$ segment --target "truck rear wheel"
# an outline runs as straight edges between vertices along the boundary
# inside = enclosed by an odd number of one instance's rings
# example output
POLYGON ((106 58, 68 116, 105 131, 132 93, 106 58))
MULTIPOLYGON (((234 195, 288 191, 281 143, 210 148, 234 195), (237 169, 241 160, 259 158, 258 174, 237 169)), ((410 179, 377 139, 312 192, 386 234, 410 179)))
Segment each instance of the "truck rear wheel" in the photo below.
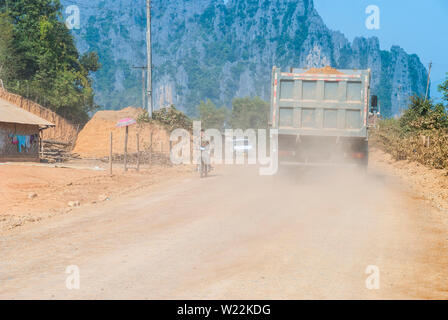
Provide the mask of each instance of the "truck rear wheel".
POLYGON ((369 146, 368 141, 364 141, 363 144, 361 148, 361 152, 364 156, 359 161, 359 167, 363 169, 363 170, 367 170, 369 162, 369 146))

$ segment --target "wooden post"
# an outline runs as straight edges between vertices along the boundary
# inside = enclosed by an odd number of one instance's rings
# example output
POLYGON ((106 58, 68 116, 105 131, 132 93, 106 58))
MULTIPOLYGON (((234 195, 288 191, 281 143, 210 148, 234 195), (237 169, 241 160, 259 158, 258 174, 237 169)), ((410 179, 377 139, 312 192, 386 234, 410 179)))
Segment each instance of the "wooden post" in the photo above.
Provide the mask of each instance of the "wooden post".
POLYGON ((151 130, 150 137, 150 141, 149 156, 149 165, 152 166, 152 159, 153 143, 153 133, 151 130))
POLYGON ((136 134, 137 142, 137 172, 141 171, 140 170, 140 156, 139 139, 139 133, 136 134))
POLYGON ((126 126, 124 148, 124 170, 126 173, 127 169, 127 148, 128 138, 129 128, 130 127, 126 126))
POLYGON ((44 155, 44 149, 43 136, 43 132, 41 129, 39 133, 40 139, 40 145, 41 159, 43 159, 44 155))
POLYGON ((109 163, 109 171, 111 177, 113 173, 112 154, 113 156, 113 134, 114 133, 110 132, 110 146, 109 163))

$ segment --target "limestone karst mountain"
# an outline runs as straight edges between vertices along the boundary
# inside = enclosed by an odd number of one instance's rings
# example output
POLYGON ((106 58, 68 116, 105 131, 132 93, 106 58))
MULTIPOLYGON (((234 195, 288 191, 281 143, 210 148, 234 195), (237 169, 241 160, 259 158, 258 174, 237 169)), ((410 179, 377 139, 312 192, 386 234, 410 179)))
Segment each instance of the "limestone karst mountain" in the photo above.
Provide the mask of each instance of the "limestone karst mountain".
MULTIPOLYGON (((219 105, 229 105, 234 97, 259 96, 268 100, 271 69, 273 65, 284 67, 320 67, 328 65, 338 68, 371 68, 373 76, 372 91, 380 96, 384 114, 390 117, 406 106, 408 96, 415 94, 425 94, 427 71, 416 55, 410 55, 398 46, 392 47, 390 51, 382 51, 377 38, 356 38, 351 44, 342 33, 329 30, 314 7, 313 0, 153 0, 153 39, 154 89, 156 107, 172 104, 194 115, 196 105, 207 97, 219 105)), ((81 15, 80 29, 73 31, 81 51, 98 51, 103 67, 96 75, 97 102, 106 108, 113 109, 128 105, 141 105, 141 72, 131 67, 145 65, 145 29, 146 25, 144 0, 62 0, 63 6, 78 5, 81 15)))

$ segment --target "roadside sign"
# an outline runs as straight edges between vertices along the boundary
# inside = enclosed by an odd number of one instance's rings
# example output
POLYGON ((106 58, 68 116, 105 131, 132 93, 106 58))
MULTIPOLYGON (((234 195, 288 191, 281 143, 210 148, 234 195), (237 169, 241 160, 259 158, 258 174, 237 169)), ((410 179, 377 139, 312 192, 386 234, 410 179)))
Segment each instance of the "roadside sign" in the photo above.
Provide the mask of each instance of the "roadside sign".
POLYGON ((116 126, 117 127, 127 127, 129 126, 137 123, 136 120, 135 120, 131 118, 126 118, 119 120, 116 126))

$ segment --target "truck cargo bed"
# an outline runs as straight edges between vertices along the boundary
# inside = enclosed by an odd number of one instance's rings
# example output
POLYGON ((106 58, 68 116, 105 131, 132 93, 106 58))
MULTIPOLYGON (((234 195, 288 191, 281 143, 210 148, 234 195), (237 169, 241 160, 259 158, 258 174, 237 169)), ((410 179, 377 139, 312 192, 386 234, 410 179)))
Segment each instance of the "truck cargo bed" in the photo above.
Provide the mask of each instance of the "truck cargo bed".
POLYGON ((340 70, 332 74, 309 73, 304 69, 293 69, 289 72, 283 72, 277 68, 273 68, 272 84, 273 88, 271 102, 272 127, 278 129, 280 134, 290 135, 321 136, 367 137, 367 121, 370 87, 370 70, 340 70))

